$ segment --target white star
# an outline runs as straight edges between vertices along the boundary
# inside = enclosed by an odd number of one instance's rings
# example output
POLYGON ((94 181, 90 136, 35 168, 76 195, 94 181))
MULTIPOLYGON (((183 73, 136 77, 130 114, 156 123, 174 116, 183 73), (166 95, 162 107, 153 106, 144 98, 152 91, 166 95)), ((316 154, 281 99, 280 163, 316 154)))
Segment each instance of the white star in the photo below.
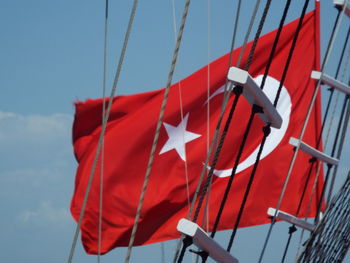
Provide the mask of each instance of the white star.
POLYGON ((186 160, 185 148, 185 144, 201 136, 200 134, 197 134, 187 131, 186 130, 189 114, 187 113, 183 120, 176 127, 169 124, 163 122, 163 124, 169 137, 167 141, 164 145, 159 154, 162 154, 169 151, 173 149, 175 149, 178 154, 179 154, 180 158, 184 161, 186 160))

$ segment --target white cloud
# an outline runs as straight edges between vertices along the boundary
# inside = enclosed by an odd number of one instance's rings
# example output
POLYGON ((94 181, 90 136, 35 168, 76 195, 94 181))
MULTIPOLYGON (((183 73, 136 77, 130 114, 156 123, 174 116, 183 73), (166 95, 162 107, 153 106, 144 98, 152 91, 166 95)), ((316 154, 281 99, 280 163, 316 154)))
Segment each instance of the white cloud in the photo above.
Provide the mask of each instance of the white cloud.
POLYGON ((21 223, 39 223, 54 224, 60 222, 72 222, 69 210, 69 202, 74 186, 75 169, 76 163, 74 159, 71 141, 71 133, 73 117, 67 114, 35 115, 26 115, 10 112, 0 112, 0 156, 1 160, 0 173, 0 204, 7 212, 0 219, 0 223, 16 222, 21 223))
POLYGON ((51 165, 56 162, 62 165, 69 160, 75 160, 72 153, 71 134, 73 116, 66 114, 38 115, 25 115, 9 112, 0 112, 0 157, 2 157, 3 165, 0 170, 5 171, 16 169, 40 168, 47 167, 51 170, 51 165))
POLYGON ((33 210, 26 210, 22 211, 18 217, 18 220, 23 223, 31 223, 33 222, 38 223, 45 222, 58 224, 56 223, 64 223, 71 219, 68 208, 61 208, 53 207, 52 203, 49 201, 42 201, 37 209, 33 210))
POLYGON ((65 135, 71 134, 70 133, 73 118, 71 115, 65 114, 39 115, 23 115, 15 113, 9 112, 0 112, 0 142, 23 141, 29 138, 31 141, 36 140, 40 140, 51 139, 65 135))

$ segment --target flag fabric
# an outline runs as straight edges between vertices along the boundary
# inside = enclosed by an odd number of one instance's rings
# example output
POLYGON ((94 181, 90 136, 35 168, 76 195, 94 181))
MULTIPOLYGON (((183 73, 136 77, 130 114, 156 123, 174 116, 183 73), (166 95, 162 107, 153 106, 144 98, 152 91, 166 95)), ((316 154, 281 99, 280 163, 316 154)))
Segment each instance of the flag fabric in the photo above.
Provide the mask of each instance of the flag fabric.
MULTIPOLYGON (((189 209, 187 192, 193 198, 206 157, 208 141, 213 135, 220 112, 229 58, 228 53, 171 87, 148 186, 136 234, 135 245, 147 244, 177 238, 181 235, 175 230, 179 219, 186 217, 189 209), (183 118, 180 113, 179 92, 181 87, 183 118), (210 116, 208 127, 207 108, 210 104, 210 116), (188 187, 186 183, 185 161, 187 165, 188 187), (209 99, 207 94, 208 86, 210 94, 209 99)), ((164 89, 132 95, 115 97, 107 125, 104 142, 103 210, 101 252, 106 253, 115 247, 128 245, 142 186, 163 96, 164 89)), ((276 206, 294 149, 289 143, 290 136, 298 138, 315 86, 315 81, 310 78, 311 71, 319 68, 318 55, 319 47, 316 10, 305 15, 303 24, 280 99, 277 107, 284 120, 281 130, 273 129, 266 144, 244 213, 240 223, 240 227, 252 226, 271 222, 266 213, 268 208, 276 206)), ((73 132, 74 153, 79 164, 76 175, 75 189, 71 204, 71 211, 74 218, 78 220, 101 130, 102 116, 102 98, 76 103, 76 110, 73 132)), ((228 179, 228 171, 232 168, 252 106, 241 96, 228 133, 213 178, 208 205, 209 231, 215 219, 228 179)), ((219 229, 232 229, 252 168, 254 156, 263 136, 262 129, 264 125, 257 114, 254 120, 222 218, 219 229)), ((88 253, 97 253, 101 159, 99 160, 81 227, 83 245, 88 253)), ((295 20, 284 27, 264 90, 273 100, 276 92, 291 45, 292 40, 299 20, 295 20)), ((306 180, 309 156, 299 153, 281 209, 294 215, 306 180)), ((263 35, 259 40, 249 72, 259 82, 264 71, 276 31, 263 35)), ((320 97, 318 96, 303 140, 310 145, 315 147, 320 128, 320 97)), ((313 171, 299 216, 305 216, 315 176, 313 171)), ((322 178, 317 185, 316 198, 313 198, 310 215, 314 217, 322 183, 322 178)), ((233 60, 232 65, 236 64, 240 49, 233 51, 233 60)), ((252 43, 248 43, 246 52, 250 50, 252 43)), ((198 222, 202 222, 203 212, 201 212, 198 222)), ((243 59, 243 66, 248 57, 246 53, 243 59)), ((228 102, 231 106, 233 94, 228 102)))

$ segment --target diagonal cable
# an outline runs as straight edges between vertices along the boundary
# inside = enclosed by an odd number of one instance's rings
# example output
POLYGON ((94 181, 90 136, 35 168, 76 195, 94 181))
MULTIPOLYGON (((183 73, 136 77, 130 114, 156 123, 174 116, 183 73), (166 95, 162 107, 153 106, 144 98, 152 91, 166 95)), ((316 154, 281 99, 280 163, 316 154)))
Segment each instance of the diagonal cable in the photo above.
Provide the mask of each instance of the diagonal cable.
POLYGON ((108 102, 106 113, 102 127, 96 151, 88 181, 88 185, 87 185, 82 206, 73 239, 68 260, 68 263, 71 263, 73 258, 76 245, 80 228, 84 215, 93 179, 96 168, 99 155, 102 147, 104 135, 109 115, 119 79, 126 51, 130 34, 136 11, 137 7, 138 0, 134 0, 132 8, 126 33, 124 39, 123 45, 116 72, 109 101, 108 102))
POLYGON ((176 64, 181 42, 190 3, 190 0, 186 0, 179 31, 174 52, 170 69, 168 76, 167 83, 161 107, 154 138, 151 151, 149 158, 146 172, 139 203, 137 209, 133 227, 129 243, 126 257, 124 262, 128 263, 130 259, 132 247, 135 239, 136 232, 141 211, 145 194, 147 187, 150 174, 152 166, 156 148, 158 142, 161 125, 163 118, 170 88, 176 64))
MULTIPOLYGON (((339 12, 337 16, 336 20, 326 52, 324 60, 321 67, 321 73, 323 70, 327 64, 337 35, 338 34, 341 22, 344 15, 344 9, 342 13, 339 12)), ((283 186, 276 208, 276 213, 279 209, 281 205, 287 185, 293 169, 296 158, 300 148, 300 146, 297 146, 294 151, 286 177, 283 186)), ((320 79, 317 83, 311 100, 309 106, 302 128, 299 138, 301 141, 304 135, 309 118, 310 118, 312 109, 315 102, 320 86, 321 82, 320 79)), ((262 250, 259 257, 259 263, 261 263, 274 225, 276 221, 276 214, 275 214, 272 219, 269 229, 264 242, 262 250)))

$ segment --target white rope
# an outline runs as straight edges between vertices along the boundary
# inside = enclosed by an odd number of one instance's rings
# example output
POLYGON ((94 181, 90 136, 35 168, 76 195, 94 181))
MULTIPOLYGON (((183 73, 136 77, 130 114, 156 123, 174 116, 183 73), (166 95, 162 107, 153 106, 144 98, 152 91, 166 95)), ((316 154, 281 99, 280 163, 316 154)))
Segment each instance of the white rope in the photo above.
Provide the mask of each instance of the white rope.
POLYGON ((76 245, 78 237, 80 231, 80 227, 84 216, 85 210, 91 187, 100 151, 101 151, 104 135, 112 104, 113 98, 115 94, 123 63, 133 22, 135 16, 138 0, 134 0, 133 5, 130 16, 128 25, 123 44, 114 80, 110 97, 107 108, 106 116, 105 116, 100 135, 92 166, 87 185, 82 206, 81 209, 77 225, 75 231, 73 240, 68 260, 68 263, 71 263, 73 258, 76 245))
MULTIPOLYGON (((300 148, 299 144, 295 149, 284 183, 282 189, 276 208, 276 211, 272 219, 272 223, 270 225, 258 262, 261 263, 263 258, 264 253, 272 231, 274 224, 276 221, 276 216, 279 209, 283 200, 286 189, 296 160, 296 158, 300 148)), ((303 139, 308 121, 311 115, 312 110, 317 97, 317 95, 321 85, 321 79, 316 83, 316 87, 309 106, 302 128, 299 138, 300 142, 303 139)), ((333 49, 334 43, 339 31, 342 19, 343 19, 345 9, 343 9, 340 17, 338 21, 336 26, 335 31, 330 41, 330 45, 324 60, 321 70, 321 76, 323 73, 323 71, 327 64, 333 49)))

